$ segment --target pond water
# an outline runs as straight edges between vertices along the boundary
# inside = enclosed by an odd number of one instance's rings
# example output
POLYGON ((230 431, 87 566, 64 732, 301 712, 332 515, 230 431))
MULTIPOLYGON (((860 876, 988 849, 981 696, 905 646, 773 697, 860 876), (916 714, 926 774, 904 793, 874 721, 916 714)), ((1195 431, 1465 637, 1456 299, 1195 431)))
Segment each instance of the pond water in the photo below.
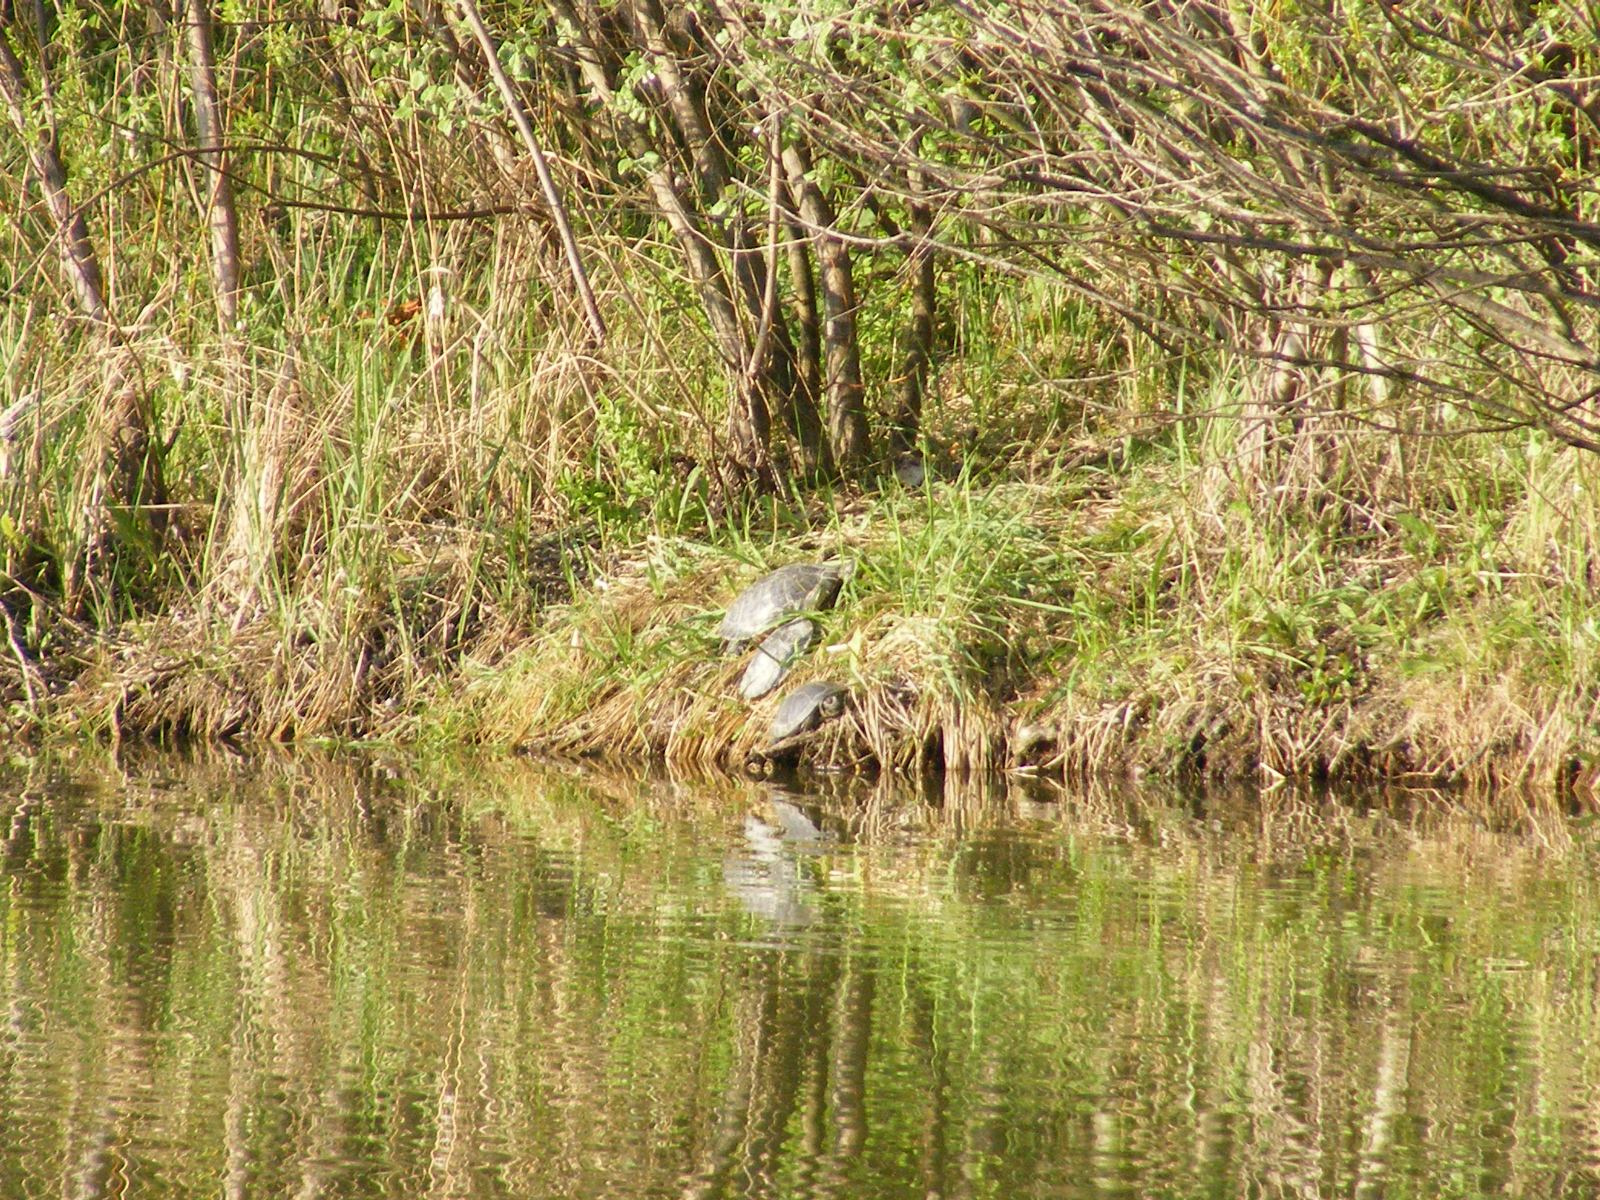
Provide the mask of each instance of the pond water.
POLYGON ((758 785, 637 780, 495 759, 440 763, 301 760, 271 762, 21 763, 5 774, 0 816, 0 1196, 963 1197, 1594 1196, 1600 1185, 1600 830, 1518 801, 1485 806, 1413 795, 1356 805, 1286 793, 1198 800, 1118 788, 1021 792, 948 783, 938 796, 856 785, 809 796, 758 785))

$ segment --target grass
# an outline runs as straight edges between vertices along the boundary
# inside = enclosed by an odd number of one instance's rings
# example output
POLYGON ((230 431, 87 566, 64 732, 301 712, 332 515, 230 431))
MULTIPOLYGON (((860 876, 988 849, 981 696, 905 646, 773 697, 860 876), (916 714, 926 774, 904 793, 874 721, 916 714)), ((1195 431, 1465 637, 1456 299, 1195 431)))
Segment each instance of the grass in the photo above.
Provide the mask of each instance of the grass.
POLYGON ((1077 774, 1130 767, 1163 773, 1585 783, 1594 734, 1595 598, 1558 546, 1578 532, 1521 473, 1524 463, 1487 443, 1453 461, 1457 494, 1422 515, 1400 507, 1374 519, 1370 499, 1329 494, 1322 510, 1251 505, 1227 479, 1166 441, 1111 472, 1038 464, 987 477, 968 470, 918 489, 829 497, 819 506, 780 513, 765 541, 660 539, 651 557, 626 561, 608 587, 548 613, 542 633, 429 715, 454 734, 566 752, 612 749, 689 764, 735 767, 763 741, 773 700, 746 707, 733 697, 741 661, 724 657, 710 631, 724 604, 766 568, 835 552, 860 563, 796 682, 824 675, 852 688, 853 710, 812 748, 819 762, 981 769, 1008 766, 1077 774), (1467 482, 1499 505, 1465 504, 1467 482))
MULTIPOLYGON (((1596 718, 1593 465, 1577 452, 1483 435, 1412 448, 1403 474, 1389 436, 1345 429, 1342 473, 1308 476, 1296 458, 1310 435, 1283 434, 1271 488, 1239 465, 1236 423, 1222 418, 1238 381, 1178 375, 1171 420, 1143 436, 1115 436, 1128 412, 1092 413, 1047 396, 997 432, 966 438, 923 488, 851 487, 775 497, 716 513, 696 470, 673 466, 662 398, 640 407, 577 377, 556 345, 508 348, 484 366, 465 345, 440 356, 374 322, 247 356, 244 441, 229 442, 223 376, 172 370, 161 391, 178 520, 153 603, 113 604, 113 588, 73 620, 41 603, 11 605, 14 654, 12 725, 39 731, 184 738, 372 738, 479 742, 737 769, 762 746, 777 696, 747 707, 735 697, 743 660, 725 656, 712 631, 723 607, 748 582, 781 563, 839 553, 859 566, 793 682, 832 677, 853 691, 848 717, 824 729, 807 752, 819 764, 1086 773, 1127 768, 1172 773, 1540 781, 1587 787, 1592 780, 1596 718), (531 397, 511 355, 533 353, 556 396, 531 397)), ((950 373, 929 427, 946 435, 999 395, 1020 396, 1037 365, 992 346, 950 373)), ((72 546, 69 511, 13 483, 7 511, 13 594, 47 595, 50 570, 22 570, 38 546, 72 546)), ((70 436, 34 464, 32 478, 73 479, 70 436)), ((41 353, 19 342, 8 361, 41 353)), ((634 330, 643 347, 662 332, 634 330)))
MULTIPOLYGON (((951 368, 927 417, 934 444, 957 446, 923 488, 879 484, 779 495, 716 511, 697 467, 674 460, 683 395, 645 395, 643 378, 583 374, 555 335, 506 330, 439 348, 376 315, 348 328, 298 317, 303 334, 247 351, 229 373, 176 367, 210 361, 202 347, 171 359, 160 392, 176 520, 157 574, 133 603, 107 582, 76 614, 48 603, 76 535, 67 497, 81 487, 70 411, 40 411, 29 470, 7 480, 11 724, 36 731, 185 738, 370 738, 486 742, 563 753, 607 753, 737 769, 762 745, 777 696, 747 707, 735 697, 743 661, 725 656, 712 632, 722 609, 744 584, 782 563, 839 553, 859 566, 793 682, 832 677, 853 691, 848 717, 823 729, 807 752, 817 764, 1089 772, 1125 768, 1174 773, 1540 781, 1588 787, 1596 754, 1595 466, 1578 452, 1489 434, 1410 444, 1360 427, 1277 432, 1265 478, 1245 462, 1229 408, 1242 385, 1226 371, 1145 369, 1138 396, 1104 407, 1093 389, 1029 393, 1037 379, 1086 353, 1086 332, 1060 329, 1054 355, 1007 352, 1026 314, 1014 297, 991 327, 964 330, 969 360, 951 368), (1140 422, 1155 386, 1170 389, 1163 422, 1140 422), (1315 462, 1316 439, 1337 433, 1338 463, 1315 462), (228 417, 235 390, 248 398, 237 437, 228 417), (1001 396, 1016 404, 1010 421, 996 419, 1001 396), (24 481, 54 480, 45 496, 24 481)), ((4 356, 43 375, 92 369, 17 339, 4 356)), ((459 302, 475 310, 498 304, 492 279, 459 280, 459 302)), ((644 358, 661 353, 666 327, 622 328, 644 358)), ((317 269, 355 253, 329 240, 317 269)), ((384 294, 368 289, 357 298, 378 314, 384 294)))

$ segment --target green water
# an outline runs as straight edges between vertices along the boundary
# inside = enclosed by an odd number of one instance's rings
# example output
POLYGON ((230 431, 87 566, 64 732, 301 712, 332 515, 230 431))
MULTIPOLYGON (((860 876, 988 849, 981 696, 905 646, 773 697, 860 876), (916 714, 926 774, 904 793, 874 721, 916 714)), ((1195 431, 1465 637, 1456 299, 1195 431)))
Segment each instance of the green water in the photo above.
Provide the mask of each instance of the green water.
POLYGON ((451 764, 289 762, 17 767, 5 775, 0 820, 0 1196, 945 1197, 1591 1196, 1600 1192, 1600 831, 1513 803, 1490 810, 1413 797, 1356 807, 1284 794, 1202 802, 1116 789, 1028 796, 950 786, 934 799, 882 787, 800 798, 753 785, 636 782, 493 761, 451 764))

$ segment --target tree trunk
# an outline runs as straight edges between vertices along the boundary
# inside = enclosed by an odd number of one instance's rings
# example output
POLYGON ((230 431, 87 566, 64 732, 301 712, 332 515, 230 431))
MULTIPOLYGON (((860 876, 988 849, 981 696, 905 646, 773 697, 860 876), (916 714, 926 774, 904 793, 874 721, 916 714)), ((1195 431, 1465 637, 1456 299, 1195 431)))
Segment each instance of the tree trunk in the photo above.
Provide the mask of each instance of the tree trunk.
MULTIPOLYGON (((53 120, 47 115, 28 147, 29 162, 42 185, 45 201, 57 230, 59 256, 63 273, 84 317, 103 327, 108 315, 99 263, 88 236, 87 225, 82 213, 74 208, 66 189, 66 174, 60 156, 53 120)), ((7 28, 0 23, 0 90, 12 121, 24 141, 29 141, 29 117, 24 70, 12 47, 7 28)))
POLYGON ((825 323, 824 334, 829 429, 835 461, 846 471, 859 468, 871 458, 871 442, 867 421, 855 321, 856 303, 851 256, 844 242, 830 233, 835 217, 825 196, 810 178, 810 163, 802 147, 791 145, 784 148, 783 157, 789 188, 811 233, 821 267, 825 323))
MULTIPOLYGON (((770 405, 775 406, 799 449, 802 468, 808 474, 831 468, 814 391, 808 392, 802 384, 795 343, 781 312, 767 312, 764 300, 770 285, 768 268, 737 214, 728 221, 722 240, 732 257, 734 278, 746 311, 759 328, 770 329, 762 360, 752 364, 764 379, 759 384, 770 405)), ((629 8, 659 80, 663 110, 669 115, 685 155, 694 171, 703 203, 716 204, 734 183, 734 172, 723 144, 730 131, 714 131, 707 110, 704 91, 682 68, 668 32, 666 16, 656 0, 636 0, 629 8)))
POLYGON ((458 10, 466 21, 478 42, 491 75, 533 161, 543 194, 562 244, 572 281, 579 296, 590 331, 594 349, 604 345, 607 329, 584 267, 576 236, 567 218, 564 205, 545 156, 536 137, 531 118, 499 60, 498 50, 473 0, 458 0, 458 10))
POLYGON ((574 48, 584 80, 599 100, 607 106, 619 138, 629 154, 642 161, 653 160, 655 165, 645 169, 645 180, 657 209, 678 242, 702 303, 730 383, 727 437, 724 456, 735 477, 765 481, 770 479, 770 416, 764 389, 745 374, 748 346, 712 235, 702 229, 680 192, 668 159, 652 141, 645 126, 617 106, 613 80, 601 56, 595 21, 586 20, 571 0, 552 0, 552 9, 566 22, 577 42, 574 48))
POLYGON ((185 16, 185 31, 190 67, 198 157, 208 174, 203 213, 210 235, 213 275, 219 319, 224 332, 230 332, 237 326, 240 280, 239 228, 224 146, 224 119, 216 77, 213 43, 213 24, 207 0, 188 0, 185 16))
MULTIPOLYGON (((925 202, 913 199, 909 206, 911 230, 915 238, 907 261, 912 287, 912 318, 902 335, 900 372, 894 384, 896 407, 893 431, 895 453, 906 453, 914 448, 920 435, 920 423, 933 350, 936 315, 936 277, 932 239, 932 212, 925 202)), ((909 177, 912 194, 920 196, 923 190, 922 171, 913 169, 909 177)))
MULTIPOLYGON (((795 393, 793 406, 798 439, 807 469, 825 475, 833 472, 832 456, 822 428, 819 405, 823 392, 821 332, 813 270, 805 231, 799 224, 789 221, 786 225, 787 254, 791 285, 791 306, 797 338, 795 348, 795 393), (814 443, 816 447, 813 463, 806 449, 814 443)), ((781 185, 779 202, 785 211, 793 212, 793 203, 787 188, 781 185)))
POLYGON ((110 546, 144 532, 160 537, 166 525, 165 492, 158 447, 151 437, 137 360, 121 342, 111 320, 99 264, 82 212, 72 204, 54 122, 48 107, 49 80, 42 76, 41 86, 47 102, 33 138, 25 74, 12 45, 7 26, 0 23, 0 93, 12 122, 28 145, 29 163, 41 182, 46 205, 55 225, 61 268, 80 312, 91 322, 109 350, 101 400, 86 420, 86 447, 73 506, 80 515, 82 546, 69 567, 65 590, 70 607, 81 599, 85 572, 110 546))

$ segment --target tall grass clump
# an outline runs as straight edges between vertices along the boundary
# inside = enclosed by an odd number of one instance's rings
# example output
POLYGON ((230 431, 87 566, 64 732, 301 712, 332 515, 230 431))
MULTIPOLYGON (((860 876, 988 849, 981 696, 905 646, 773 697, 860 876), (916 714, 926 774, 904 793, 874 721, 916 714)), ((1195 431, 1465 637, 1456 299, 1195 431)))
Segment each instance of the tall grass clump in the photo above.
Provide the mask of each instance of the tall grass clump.
POLYGON ((850 687, 853 699, 844 721, 825 727, 813 753, 822 761, 914 768, 927 764, 963 769, 993 768, 1003 763, 1007 738, 1005 705, 1061 651, 1061 630, 1074 617, 1083 580, 1081 556, 1068 549, 1069 517, 1061 478, 978 482, 965 472, 909 489, 892 483, 871 495, 832 494, 815 510, 777 507, 767 531, 740 530, 712 544, 662 538, 651 557, 624 564, 603 588, 552 614, 534 643, 465 692, 460 720, 491 738, 559 750, 618 748, 696 764, 737 765, 763 748, 781 693, 748 706, 737 700, 736 685, 746 658, 727 656, 713 631, 725 607, 746 584, 787 561, 840 557, 855 566, 835 607, 822 615, 820 646, 789 678, 796 684, 823 677, 850 687))

